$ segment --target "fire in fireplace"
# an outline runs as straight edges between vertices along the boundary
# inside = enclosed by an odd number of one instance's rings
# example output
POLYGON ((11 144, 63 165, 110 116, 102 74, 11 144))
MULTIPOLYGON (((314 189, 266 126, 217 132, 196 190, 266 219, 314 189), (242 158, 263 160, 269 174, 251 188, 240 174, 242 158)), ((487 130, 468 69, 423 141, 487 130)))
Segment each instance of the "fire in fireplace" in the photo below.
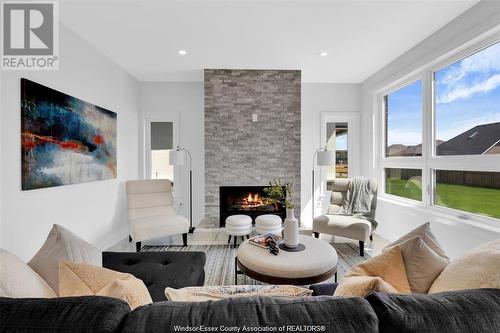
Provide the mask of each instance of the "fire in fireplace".
POLYGON ((220 186, 220 226, 224 228, 226 218, 231 215, 240 214, 244 214, 250 216, 254 221, 257 216, 264 214, 275 214, 283 218, 285 217, 285 209, 280 203, 269 203, 264 200, 265 196, 264 190, 265 186, 220 186))

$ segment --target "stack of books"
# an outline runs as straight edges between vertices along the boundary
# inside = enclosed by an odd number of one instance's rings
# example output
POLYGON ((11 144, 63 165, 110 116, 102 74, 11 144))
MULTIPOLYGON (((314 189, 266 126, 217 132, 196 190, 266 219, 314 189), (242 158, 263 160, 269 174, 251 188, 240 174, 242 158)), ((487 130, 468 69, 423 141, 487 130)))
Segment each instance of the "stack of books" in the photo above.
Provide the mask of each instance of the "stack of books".
POLYGON ((269 233, 267 234, 266 234, 255 236, 249 239, 249 243, 262 248, 266 249, 269 247, 266 243, 266 239, 269 237, 273 238, 276 244, 277 245, 283 242, 283 238, 281 236, 269 233))

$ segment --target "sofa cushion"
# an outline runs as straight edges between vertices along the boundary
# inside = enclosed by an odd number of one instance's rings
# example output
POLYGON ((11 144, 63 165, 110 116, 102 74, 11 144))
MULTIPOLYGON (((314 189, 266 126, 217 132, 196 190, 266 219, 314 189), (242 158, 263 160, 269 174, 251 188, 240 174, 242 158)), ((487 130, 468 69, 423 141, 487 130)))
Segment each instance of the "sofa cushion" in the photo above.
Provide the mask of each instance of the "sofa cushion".
POLYGON ((27 297, 32 297, 43 298, 56 297, 56 293, 52 289, 36 272, 20 259, 16 256, 7 251, 0 249, 0 297, 10 297, 14 298, 27 297))
POLYGON ((102 255, 100 250, 88 243, 60 225, 54 224, 46 240, 40 249, 31 260, 28 265, 36 271, 51 287, 57 293, 59 289, 58 282, 58 269, 59 261, 65 260, 88 263, 94 265, 101 266, 101 261, 102 255))
POLYGON ((203 286, 205 278, 204 265, 205 267, 206 256, 204 252, 166 252, 103 252, 103 266, 112 270, 131 274, 142 280, 148 289, 154 302, 162 301, 166 300, 165 292, 165 287, 180 288, 191 286, 203 286))
POLYGON ((385 294, 376 292, 369 294, 366 298, 378 316, 380 332, 491 332, 500 332, 500 289, 476 289, 454 292, 447 292, 430 295, 415 294, 411 295, 385 294))
POLYGON ((378 319, 367 301, 361 298, 340 298, 328 296, 310 297, 295 299, 288 299, 264 297, 241 298, 193 303, 183 302, 160 302, 135 309, 127 318, 123 332, 144 332, 155 333, 174 332, 177 325, 177 332, 180 327, 235 327, 266 327, 277 328, 283 326, 300 327, 304 325, 317 327, 319 331, 323 325, 325 332, 378 332, 378 319))
POLYGON ((478 288, 500 288, 500 238, 482 245, 460 257, 455 259, 444 269, 431 286, 429 293, 478 288))
POLYGON ((117 272, 104 268, 82 263, 77 263, 66 261, 61 261, 59 265, 59 296, 76 296, 93 295, 114 297, 126 301, 132 309, 152 302, 149 292, 142 281, 130 274, 117 272))
POLYGON ((113 298, 93 296, 85 297, 71 297, 44 299, 34 298, 15 299, 11 298, 0 298, 0 332, 104 332, 120 332, 125 318, 129 313, 130 309, 126 302, 113 298))

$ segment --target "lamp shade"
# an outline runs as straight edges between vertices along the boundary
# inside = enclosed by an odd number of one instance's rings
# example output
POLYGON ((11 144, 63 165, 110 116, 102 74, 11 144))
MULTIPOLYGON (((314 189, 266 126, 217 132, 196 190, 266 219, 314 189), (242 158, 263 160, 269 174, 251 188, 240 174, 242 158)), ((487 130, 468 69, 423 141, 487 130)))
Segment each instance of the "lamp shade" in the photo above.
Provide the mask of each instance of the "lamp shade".
POLYGON ((171 150, 169 154, 169 164, 172 165, 183 165, 185 162, 185 152, 182 150, 171 150))
POLYGON ((317 165, 320 166, 327 166, 334 165, 335 163, 335 151, 322 150, 317 152, 317 165))

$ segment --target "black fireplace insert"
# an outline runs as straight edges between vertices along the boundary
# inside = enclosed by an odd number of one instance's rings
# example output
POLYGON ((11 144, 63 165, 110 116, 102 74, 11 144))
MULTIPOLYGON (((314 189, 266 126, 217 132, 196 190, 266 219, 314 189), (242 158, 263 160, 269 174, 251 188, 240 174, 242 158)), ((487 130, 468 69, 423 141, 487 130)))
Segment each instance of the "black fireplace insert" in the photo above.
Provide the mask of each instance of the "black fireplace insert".
POLYGON ((267 186, 220 186, 220 191, 219 195, 220 201, 220 227, 224 227, 226 218, 231 215, 242 214, 250 216, 254 223, 257 216, 265 214, 274 214, 279 216, 284 220, 286 213, 286 209, 279 203, 275 203, 271 204, 267 203, 262 199, 265 197, 264 188, 267 186))

